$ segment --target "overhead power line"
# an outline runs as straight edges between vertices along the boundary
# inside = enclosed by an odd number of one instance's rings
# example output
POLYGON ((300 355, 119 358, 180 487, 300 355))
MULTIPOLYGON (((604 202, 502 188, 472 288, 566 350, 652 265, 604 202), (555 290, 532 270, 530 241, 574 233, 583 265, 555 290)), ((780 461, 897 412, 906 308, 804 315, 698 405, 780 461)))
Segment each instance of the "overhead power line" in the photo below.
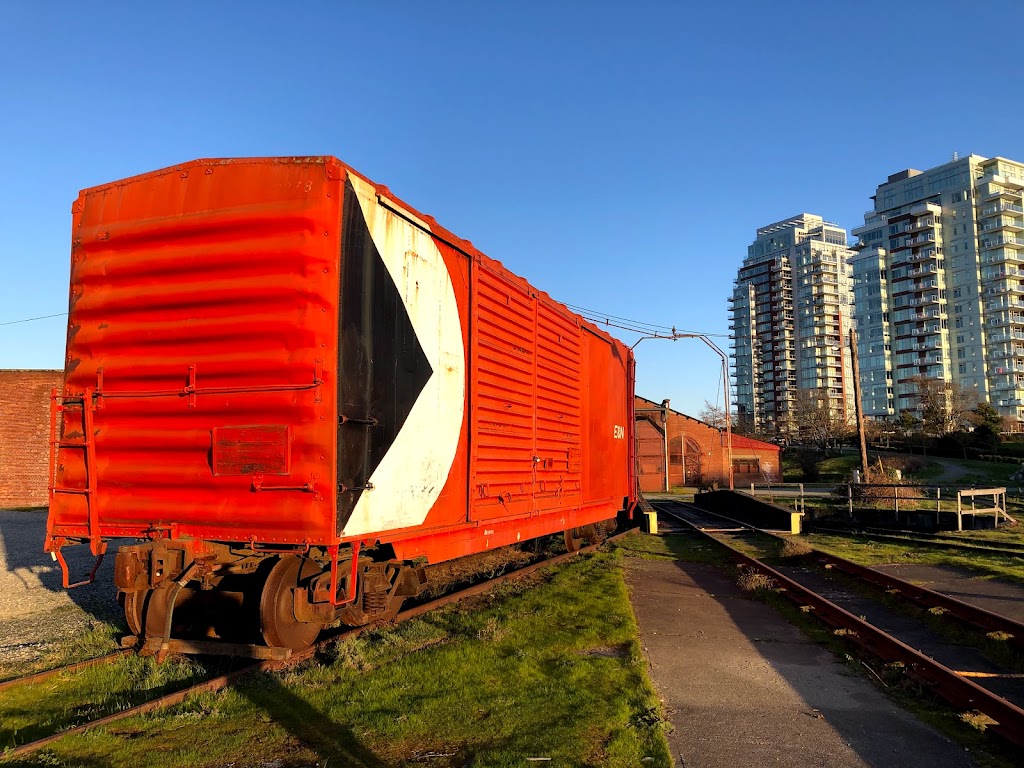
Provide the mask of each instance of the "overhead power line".
POLYGON ((8 321, 5 323, 0 323, 0 326, 12 326, 18 323, 31 323, 40 319, 47 319, 50 317, 62 317, 69 313, 67 312, 58 312, 55 314, 42 314, 37 317, 25 317, 16 321, 8 321))
MULTIPOLYGON (((643 335, 651 335, 681 333, 691 333, 710 337, 729 338, 728 334, 710 333, 678 329, 674 327, 621 317, 576 305, 566 304, 566 306, 582 315, 586 319, 596 324, 643 335)), ((18 324, 66 316, 67 312, 0 322, 0 326, 18 324)))
POLYGON ((681 329, 675 327, 645 322, 617 316, 572 304, 566 304, 566 306, 596 324, 645 335, 684 333, 689 333, 711 337, 729 338, 729 334, 711 333, 681 329))

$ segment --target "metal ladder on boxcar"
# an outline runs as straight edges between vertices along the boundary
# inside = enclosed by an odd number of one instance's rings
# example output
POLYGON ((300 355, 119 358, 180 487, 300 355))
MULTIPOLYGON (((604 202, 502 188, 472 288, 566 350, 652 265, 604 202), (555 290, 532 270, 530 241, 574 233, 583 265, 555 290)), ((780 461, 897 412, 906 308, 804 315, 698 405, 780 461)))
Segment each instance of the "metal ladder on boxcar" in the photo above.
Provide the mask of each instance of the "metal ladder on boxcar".
POLYGON ((106 544, 100 536, 97 504, 95 499, 96 485, 96 463, 93 414, 96 408, 92 390, 88 387, 81 396, 61 395, 55 387, 51 392, 50 407, 50 470, 49 499, 52 506, 56 494, 82 495, 85 500, 87 513, 88 539, 91 551, 97 558, 88 577, 82 581, 70 583, 68 566, 61 550, 64 540, 54 536, 52 529, 52 513, 49 517, 47 535, 49 541, 55 544, 52 554, 61 566, 63 585, 66 589, 92 583, 106 551, 106 544), (85 487, 59 486, 57 461, 61 448, 82 450, 85 479, 85 487), (62 435, 67 433, 67 414, 80 413, 81 439, 63 439, 62 435))

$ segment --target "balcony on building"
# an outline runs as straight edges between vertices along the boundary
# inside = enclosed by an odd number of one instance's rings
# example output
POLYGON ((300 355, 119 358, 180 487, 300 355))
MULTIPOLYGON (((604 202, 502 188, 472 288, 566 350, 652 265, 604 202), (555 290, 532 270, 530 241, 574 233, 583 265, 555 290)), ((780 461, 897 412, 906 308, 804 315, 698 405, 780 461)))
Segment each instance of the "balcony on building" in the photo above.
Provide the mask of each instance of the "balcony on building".
POLYGON ((987 201, 997 199, 1020 199, 1022 195, 1022 190, 1009 185, 991 182, 984 184, 979 184, 979 188, 982 198, 987 201))
POLYGON ((988 169, 985 174, 976 180, 977 187, 982 187, 995 185, 1008 190, 1019 190, 1024 189, 1024 182, 1015 178, 1008 177, 997 174, 993 169, 988 169))
POLYGON ((1000 214, 995 217, 983 220, 979 230, 983 233, 987 233, 1000 231, 1016 233, 1019 232, 1024 232, 1024 219, 1010 217, 1000 214))
POLYGON ((984 206, 981 211, 982 217, 991 217, 1005 212, 1018 213, 1024 213, 1024 207, 1019 204, 1002 201, 984 206))
POLYGON ((942 255, 942 248, 923 248, 905 255, 905 262, 911 264, 924 263, 935 260, 942 255))
MULTIPOLYGON (((936 274, 939 268, 937 264, 933 262, 914 262, 918 265, 907 270, 905 274, 905 278, 913 278, 930 274, 936 274)), ((891 282, 895 283, 897 279, 892 279, 891 282)))

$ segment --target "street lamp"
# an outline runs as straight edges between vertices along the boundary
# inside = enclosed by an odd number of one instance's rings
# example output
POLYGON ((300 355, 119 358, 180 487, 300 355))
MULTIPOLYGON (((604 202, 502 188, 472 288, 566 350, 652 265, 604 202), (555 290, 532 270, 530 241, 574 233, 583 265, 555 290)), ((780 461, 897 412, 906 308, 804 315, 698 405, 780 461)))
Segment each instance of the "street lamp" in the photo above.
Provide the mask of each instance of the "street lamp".
MULTIPOLYGON (((726 416, 726 439, 729 489, 734 491, 733 444, 732 446, 731 408, 729 394, 729 384, 727 356, 721 349, 704 334, 696 333, 678 332, 673 328, 672 333, 668 335, 664 334, 653 334, 640 337, 631 347, 632 351, 640 342, 650 339, 662 339, 675 341, 680 339, 693 338, 700 339, 720 357, 722 364, 722 370, 724 397, 726 416)), ((666 480, 668 473, 668 466, 666 462, 666 480)))

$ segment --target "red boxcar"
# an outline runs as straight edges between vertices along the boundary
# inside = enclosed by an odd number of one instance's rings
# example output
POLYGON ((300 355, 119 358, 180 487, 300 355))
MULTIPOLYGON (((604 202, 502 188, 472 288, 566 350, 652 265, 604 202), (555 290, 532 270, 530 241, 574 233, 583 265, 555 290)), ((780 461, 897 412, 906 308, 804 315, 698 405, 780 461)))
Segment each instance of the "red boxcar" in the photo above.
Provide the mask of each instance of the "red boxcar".
POLYGON ((563 530, 571 547, 635 504, 632 352, 623 345, 333 157, 201 160, 85 190, 73 205, 73 240, 65 389, 56 395, 47 550, 87 541, 98 556, 111 538, 134 537, 143 542, 119 549, 114 575, 131 629, 152 639, 169 638, 173 615, 194 617, 213 595, 228 596, 205 635, 239 641, 256 625, 269 645, 300 647, 332 620, 358 623, 390 614, 423 584, 421 566, 563 530))

